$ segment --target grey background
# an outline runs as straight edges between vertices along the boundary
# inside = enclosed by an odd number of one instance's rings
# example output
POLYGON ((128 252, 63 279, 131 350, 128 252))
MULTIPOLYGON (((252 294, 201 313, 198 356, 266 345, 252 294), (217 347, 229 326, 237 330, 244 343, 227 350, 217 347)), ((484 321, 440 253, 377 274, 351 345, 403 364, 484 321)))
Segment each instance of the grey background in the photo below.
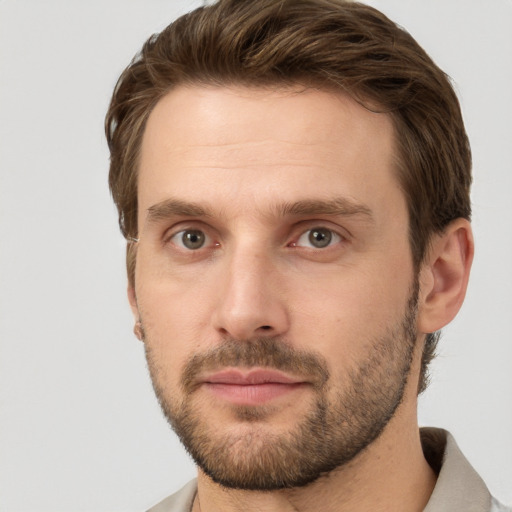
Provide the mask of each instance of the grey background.
MULTIPOLYGON (((140 511, 184 484, 194 473, 193 466, 161 416, 147 376, 142 347, 132 335, 132 321, 125 295, 124 246, 106 184, 108 156, 103 134, 103 119, 114 84, 120 72, 150 34, 163 28, 174 17, 201 3, 193 0, 119 0, 78 2, 66 0, 3 0, 0 9, 0 511, 140 511)), ((459 93, 474 153, 474 223, 477 251, 468 298, 460 316, 445 331, 431 386, 420 402, 420 423, 451 429, 467 456, 500 499, 512 504, 512 213, 510 196, 512 188, 512 97, 512 4, 510 0, 473 1, 451 0, 371 0, 373 4, 408 29, 454 80, 459 93)))

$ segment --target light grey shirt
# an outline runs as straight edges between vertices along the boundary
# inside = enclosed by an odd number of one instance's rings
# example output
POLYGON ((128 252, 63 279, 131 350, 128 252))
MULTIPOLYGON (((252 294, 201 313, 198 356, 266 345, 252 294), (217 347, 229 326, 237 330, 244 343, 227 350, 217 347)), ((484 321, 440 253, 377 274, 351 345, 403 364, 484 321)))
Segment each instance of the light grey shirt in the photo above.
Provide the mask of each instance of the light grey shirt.
MULTIPOLYGON (((421 433, 422 443, 425 457, 438 476, 436 485, 424 512, 512 512, 512 508, 506 507, 491 496, 485 484, 461 452, 452 436, 446 430, 431 428, 422 428, 421 433)), ((148 510, 148 512, 190 512, 197 490, 197 483, 194 479, 179 491, 148 510)))

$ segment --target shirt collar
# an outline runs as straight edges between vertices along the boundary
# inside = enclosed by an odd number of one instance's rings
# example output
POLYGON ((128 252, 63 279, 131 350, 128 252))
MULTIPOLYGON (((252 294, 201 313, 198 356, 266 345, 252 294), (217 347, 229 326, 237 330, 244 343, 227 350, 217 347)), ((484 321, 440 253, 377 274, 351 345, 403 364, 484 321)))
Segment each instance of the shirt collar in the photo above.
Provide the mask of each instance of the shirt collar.
POLYGON ((425 457, 433 469, 439 474, 436 485, 424 512, 489 512, 491 505, 491 496, 485 484, 461 452, 454 439, 449 432, 441 429, 431 428, 421 428, 420 433, 425 457))

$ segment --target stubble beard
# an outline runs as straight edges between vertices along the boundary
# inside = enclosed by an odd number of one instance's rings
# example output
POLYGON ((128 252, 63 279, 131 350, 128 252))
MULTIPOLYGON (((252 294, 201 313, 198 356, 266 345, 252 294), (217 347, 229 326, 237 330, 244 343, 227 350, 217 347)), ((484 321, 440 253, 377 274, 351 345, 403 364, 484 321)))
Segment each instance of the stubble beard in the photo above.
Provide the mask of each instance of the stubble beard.
POLYGON ((228 488, 265 491, 305 486, 338 468, 345 466, 377 439, 395 413, 403 398, 412 362, 416 339, 415 323, 417 308, 418 287, 415 283, 402 319, 369 345, 370 351, 357 367, 348 371, 346 381, 350 384, 333 393, 327 362, 322 356, 312 352, 297 351, 278 338, 262 338, 242 341, 229 339, 207 353, 194 355, 186 365, 181 375, 182 399, 178 400, 166 390, 161 366, 163 362, 156 360, 147 339, 145 344, 147 361, 156 395, 166 417, 199 468, 214 481, 228 488), (241 426, 224 432, 216 426, 214 419, 205 415, 195 395, 195 378, 201 370, 228 367, 265 367, 306 376, 317 384, 313 387, 313 399, 308 411, 287 432, 277 432, 272 429, 272 410, 264 406, 231 406, 235 424, 241 426))

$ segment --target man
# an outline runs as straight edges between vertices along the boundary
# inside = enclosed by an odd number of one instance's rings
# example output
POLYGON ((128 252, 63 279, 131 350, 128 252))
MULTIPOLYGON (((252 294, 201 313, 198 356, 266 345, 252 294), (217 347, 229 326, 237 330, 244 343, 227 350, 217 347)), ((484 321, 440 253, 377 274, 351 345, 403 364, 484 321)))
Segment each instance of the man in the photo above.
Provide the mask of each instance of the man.
POLYGON ((128 294, 135 318, 135 335, 144 342, 151 379, 164 413, 198 466, 198 479, 150 510, 155 511, 308 510, 473 511, 506 510, 492 498, 447 431, 417 428, 417 395, 425 388, 440 329, 453 319, 464 300, 473 254, 469 200, 471 156, 458 102, 447 78, 407 33, 371 7, 341 0, 222 0, 184 16, 149 41, 119 79, 105 123, 111 154, 110 186, 119 212, 121 229, 127 240, 128 294))

